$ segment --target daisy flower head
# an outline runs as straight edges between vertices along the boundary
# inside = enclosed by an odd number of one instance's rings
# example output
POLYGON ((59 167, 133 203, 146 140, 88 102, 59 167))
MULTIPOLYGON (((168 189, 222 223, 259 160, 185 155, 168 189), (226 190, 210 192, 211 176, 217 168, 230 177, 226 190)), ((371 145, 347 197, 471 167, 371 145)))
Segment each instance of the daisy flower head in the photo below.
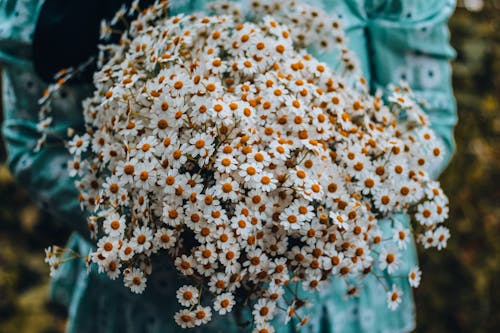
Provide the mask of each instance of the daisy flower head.
POLYGON ((117 238, 122 235, 123 235, 126 225, 126 223, 125 216, 121 215, 118 214, 113 212, 108 215, 105 219, 103 224, 104 230, 104 232, 110 236, 110 237, 117 238))
POLYGON ((139 228, 134 230, 134 232, 132 242, 136 253, 140 253, 150 249, 152 245, 152 244, 153 237, 152 230, 147 227, 141 227, 139 228))
POLYGON ((279 215, 280 223, 282 227, 286 230, 301 230, 304 225, 304 220, 300 218, 300 217, 297 211, 292 207, 288 207, 279 215))
POLYGON ((271 142, 270 146, 273 156, 281 160, 285 161, 290 157, 291 149, 290 145, 289 145, 287 140, 281 139, 280 140, 276 140, 271 142))
POLYGON ((230 177, 226 176, 218 179, 216 185, 212 188, 207 191, 222 200, 226 201, 224 200, 234 201, 238 200, 240 192, 239 183, 230 177))
POLYGON ((154 162, 145 162, 140 164, 136 168, 136 172, 134 178, 135 183, 140 185, 142 189, 147 190, 151 189, 156 183, 157 179, 157 174, 154 162))
POLYGON ((259 175, 254 178, 255 180, 254 186, 264 192, 270 192, 276 189, 277 187, 278 179, 274 178, 272 173, 266 172, 261 172, 259 175))
POLYGON ((227 126, 233 124, 234 121, 232 116, 233 114, 231 109, 227 103, 221 100, 216 100, 218 101, 214 101, 208 111, 210 116, 212 117, 217 125, 223 125, 227 126))
POLYGON ((388 273, 391 274, 395 272, 399 267, 401 263, 401 254, 397 248, 392 246, 387 246, 382 248, 380 252, 379 259, 379 267, 382 271, 387 268, 388 273))
POLYGON ((174 315, 174 319, 177 324, 178 325, 182 328, 191 328, 196 326, 196 322, 195 315, 193 311, 188 309, 181 309, 174 315))
POLYGON ((275 333, 275 329, 271 324, 266 322, 261 322, 263 323, 258 323, 252 332, 253 333, 275 333))
POLYGON ((311 180, 309 180, 305 182, 303 190, 301 193, 303 197, 310 201, 317 200, 322 200, 322 199, 324 195, 324 191, 323 187, 320 182, 311 180))
POLYGON ((252 314, 254 318, 254 320, 258 323, 264 323, 268 320, 273 316, 276 309, 276 304, 273 302, 269 300, 262 298, 260 298, 254 306, 253 309, 252 314))
POLYGON ((89 134, 85 134, 81 136, 76 134, 68 144, 69 152, 74 155, 79 157, 82 153, 86 151, 89 146, 91 138, 89 134))
POLYGON ((408 275, 408 280, 410 284, 413 288, 417 288, 419 286, 421 278, 422 273, 418 266, 414 266, 410 271, 408 275))
POLYGON ((348 222, 348 218, 346 214, 340 211, 336 211, 338 212, 332 210, 330 213, 330 217, 333 223, 344 230, 347 230, 351 228, 351 226, 348 222))
POLYGON ((220 314, 220 315, 224 315, 230 312, 235 304, 235 302, 233 294, 229 293, 222 293, 215 298, 214 305, 214 310, 220 314))
POLYGON ((134 249, 134 245, 129 242, 126 241, 122 243, 122 245, 119 250, 119 256, 122 261, 127 261, 131 259, 135 254, 134 249))
POLYGON ((174 97, 187 95, 189 93, 193 91, 193 84, 188 75, 183 71, 181 71, 176 73, 169 76, 165 83, 171 87, 170 92, 170 96, 174 97))
POLYGON ((238 169, 238 162, 235 158, 235 157, 229 154, 222 154, 217 157, 217 158, 215 166, 216 166, 217 170, 218 171, 222 173, 229 173, 238 169))
POLYGON ((137 268, 132 268, 132 269, 124 274, 124 284, 128 287, 129 287, 132 292, 138 294, 142 293, 146 287, 146 278, 144 275, 143 271, 137 268))
POLYGON ((212 316, 212 311, 210 307, 206 307, 199 305, 194 309, 195 325, 195 326, 199 326, 207 323, 211 320, 212 316))
POLYGON ((175 245, 176 239, 174 233, 175 232, 170 229, 162 228, 157 230, 154 237, 155 237, 155 241, 154 243, 159 245, 159 248, 165 249, 169 249, 173 247, 175 245))
POLYGON ((380 190, 375 192, 374 199, 374 204, 382 213, 386 213, 394 209, 398 203, 396 195, 388 189, 386 188, 381 188, 380 190))
POLYGON ((262 166, 254 162, 255 163, 246 163, 240 164, 239 169, 240 167, 239 176, 243 178, 245 182, 251 183, 255 182, 254 181, 262 171, 262 166))
POLYGON ((176 258, 175 263, 174 263, 179 272, 186 276, 192 275, 194 272, 194 267, 196 266, 196 262, 193 257, 184 255, 183 255, 176 258))
POLYGON ((110 238, 100 238, 97 245, 99 254, 98 258, 99 257, 101 257, 103 261, 108 261, 116 257, 117 252, 119 248, 118 240, 110 238))
POLYGON ((100 34, 99 36, 100 40, 107 40, 111 37, 112 33, 112 29, 110 23, 107 21, 103 19, 100 23, 100 34))
POLYGON ((393 285, 391 290, 387 292, 387 303, 390 310, 394 311, 398 308, 402 301, 403 292, 398 286, 394 285, 393 285))
POLYGON ((177 188, 185 186, 186 179, 184 175, 179 173, 178 169, 171 168, 173 169, 169 169, 162 173, 163 179, 162 184, 163 192, 164 192, 169 195, 172 195, 176 193, 177 188))
POLYGON ((397 222, 393 231, 393 241, 397 243, 398 248, 402 249, 402 250, 406 249, 410 239, 410 230, 406 228, 404 228, 402 224, 399 221, 398 224, 397 222))
POLYGON ((175 145, 169 146, 165 151, 161 159, 168 162, 172 169, 178 169, 185 165, 188 159, 187 151, 189 147, 189 143, 178 143, 175 145))
POLYGON ((318 291, 325 285, 324 280, 322 280, 321 271, 317 269, 308 269, 307 272, 307 277, 302 286, 304 290, 313 291, 313 290, 318 291))
POLYGON ((425 249, 432 248, 430 247, 435 247, 438 245, 438 241, 435 236, 436 236, 433 230, 427 230, 424 235, 421 235, 420 241, 423 245, 425 249))
POLYGON ((425 192, 428 199, 431 200, 435 198, 436 197, 445 199, 441 201, 443 201, 447 202, 446 197, 440 186, 439 182, 435 181, 431 181, 426 183, 425 188, 425 192))
POLYGON ((188 307, 197 304, 199 295, 199 293, 198 289, 197 289, 192 286, 188 285, 184 285, 177 290, 176 295, 177 298, 179 303, 183 306, 188 307))
POLYGON ((50 247, 44 251, 46 252, 45 263, 49 264, 50 270, 50 277, 56 277, 59 271, 61 263, 58 257, 51 252, 50 247))
POLYGON ((105 269, 107 276, 112 280, 116 280, 119 276, 121 273, 121 269, 120 271, 121 265, 121 263, 115 260, 111 260, 107 265, 105 269))
POLYGON ((415 218, 416 218, 418 222, 425 226, 430 226, 436 223, 438 218, 437 215, 437 209, 435 205, 432 201, 426 201, 421 204, 420 203, 417 207, 418 212, 415 214, 415 218))
POLYGON ((438 226, 434 232, 434 239, 436 240, 437 244, 437 249, 440 250, 446 247, 447 246, 447 242, 450 237, 450 233, 448 228, 442 226, 438 226))
POLYGON ((120 179, 120 178, 114 175, 110 176, 112 177, 108 177, 103 185, 105 191, 104 194, 108 197, 115 199, 120 197, 122 195, 127 193, 127 192, 124 188, 124 184, 120 179))
POLYGON ((182 206, 178 206, 174 200, 171 204, 165 203, 162 208, 162 212, 161 220, 166 224, 172 227, 176 227, 182 224, 184 219, 184 210, 182 206))
POLYGON ((228 248, 223 250, 219 255, 219 260, 221 264, 226 266, 227 267, 232 266, 230 265, 235 265, 240 256, 240 252, 239 250, 228 247, 228 248))
POLYGON ((247 257, 247 259, 243 264, 244 267, 248 267, 249 272, 251 273, 255 272, 258 273, 261 271, 266 269, 269 263, 269 261, 268 257, 265 253, 261 252, 263 251, 259 248, 256 249, 248 252, 247 257))
POLYGON ((189 149, 187 151, 193 158, 198 156, 203 159, 206 159, 212 155, 214 151, 214 147, 212 146, 213 140, 212 136, 205 133, 198 133, 192 137, 189 141, 190 145, 189 149))
POLYGON ((75 159, 68 160, 68 169, 70 170, 69 173, 70 177, 82 176, 84 171, 85 163, 82 164, 82 160, 81 162, 80 158, 73 158, 75 159))
POLYGON ((225 291, 229 284, 229 278, 227 274, 220 272, 216 274, 211 276, 210 279, 209 285, 210 291, 216 294, 220 294, 225 291))
POLYGON ((130 158, 130 159, 118 161, 115 170, 115 175, 118 176, 123 184, 125 184, 133 182, 134 175, 136 170, 136 166, 139 164, 139 160, 135 158, 130 158))
POLYGON ((449 213, 449 209, 448 202, 446 197, 438 197, 433 201, 435 202, 436 214, 436 223, 441 223, 445 221, 448 217, 449 213))
POLYGON ((198 248, 194 253, 196 258, 198 262, 204 265, 204 264, 213 263, 216 261, 217 257, 216 249, 214 245, 210 244, 205 244, 207 245, 202 245, 198 247, 198 248))
POLYGON ((157 150, 158 142, 157 138, 152 136, 147 136, 149 137, 143 137, 139 143, 137 144, 136 148, 131 155, 139 159, 146 159, 152 156, 157 154, 157 150))

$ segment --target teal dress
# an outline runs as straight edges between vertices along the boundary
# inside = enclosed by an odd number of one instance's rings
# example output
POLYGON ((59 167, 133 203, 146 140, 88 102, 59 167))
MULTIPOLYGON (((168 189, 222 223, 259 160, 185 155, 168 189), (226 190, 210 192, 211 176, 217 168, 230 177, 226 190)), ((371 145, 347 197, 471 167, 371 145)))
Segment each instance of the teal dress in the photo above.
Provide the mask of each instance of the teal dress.
MULTIPOLYGON (((342 13, 350 46, 358 55, 364 75, 373 89, 384 88, 390 83, 405 79, 420 98, 427 100, 427 110, 434 129, 446 148, 446 155, 442 163, 432 166, 431 174, 436 178, 447 164, 454 150, 453 129, 457 119, 454 99, 452 94, 450 61, 455 55, 449 44, 449 34, 446 23, 454 8, 454 0, 317 0, 326 11, 342 13)), ((64 147, 56 140, 48 142, 40 151, 33 151, 41 134, 36 130, 37 118, 37 101, 46 85, 35 74, 31 59, 31 46, 34 28, 43 0, 0 0, 0 63, 3 68, 3 98, 4 108, 3 134, 8 152, 8 163, 19 182, 29 190, 34 200, 60 220, 70 225, 75 231, 66 245, 84 255, 91 250, 84 214, 80 209, 75 188, 66 168, 69 155, 64 147)), ((69 315, 67 331, 72 333, 101 332, 181 332, 171 317, 178 309, 174 291, 182 283, 172 268, 160 262, 162 258, 155 258, 157 262, 145 292, 140 295, 133 294, 123 286, 120 279, 112 281, 92 267, 88 274, 83 260, 74 260, 63 265, 51 284, 50 295, 52 300, 67 306, 69 315)), ((388 310, 384 286, 372 275, 360 282, 335 279, 322 293, 307 295, 313 305, 307 309, 310 320, 302 332, 326 333, 337 332, 407 332, 415 329, 415 313, 412 290, 407 279, 393 278, 378 272, 384 285, 389 288, 395 283, 403 292, 402 303, 396 311, 388 310), (345 298, 345 285, 354 283, 362 284, 357 297, 345 298)), ((88 87, 64 87, 54 103, 52 132, 63 137, 68 127, 81 130, 83 125, 79 104, 88 92, 88 87)), ((191 332, 246 332, 231 315, 221 317, 216 316, 208 326, 186 331, 191 332)), ((189 12, 203 8, 205 0, 173 0, 172 13, 189 12)), ((410 268, 417 263, 415 247, 413 243, 403 254, 404 264, 395 275, 407 275, 410 268)), ((296 323, 285 324, 276 320, 277 333, 294 332, 296 323)), ((318 56, 324 61, 333 65, 334 57, 325 53, 318 56)), ((390 220, 380 222, 385 234, 390 235, 390 220)), ((397 215, 393 218, 408 227, 408 216, 397 215)))

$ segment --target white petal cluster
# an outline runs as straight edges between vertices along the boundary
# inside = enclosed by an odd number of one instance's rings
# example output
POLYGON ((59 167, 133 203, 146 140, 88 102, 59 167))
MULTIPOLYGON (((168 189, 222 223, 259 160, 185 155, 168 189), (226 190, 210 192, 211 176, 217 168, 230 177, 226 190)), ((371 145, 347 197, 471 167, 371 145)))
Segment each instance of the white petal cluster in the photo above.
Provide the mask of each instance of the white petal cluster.
MULTIPOLYGON (((186 308, 176 313, 175 320, 181 327, 193 327, 210 321, 213 309, 222 315, 230 312, 242 296, 255 299, 252 312, 257 332, 274 331, 269 322, 281 308, 287 309, 288 317, 296 315, 303 324, 308 320, 297 312, 304 300, 283 298, 285 285, 299 281, 305 290, 319 290, 334 276, 359 278, 371 272, 374 266, 391 274, 397 271, 402 262, 400 250, 406 248, 411 232, 399 224, 390 235, 383 236, 379 221, 401 212, 412 213, 416 221, 414 230, 426 247, 442 248, 450 236, 446 228, 438 226, 448 215, 447 200, 437 182, 431 181, 426 170, 441 157, 442 149, 429 126, 429 121, 407 87, 395 88, 386 105, 380 96, 370 96, 364 80, 345 70, 336 72, 306 52, 306 46, 328 49, 331 44, 339 44, 341 62, 349 69, 355 68, 356 60, 343 48, 345 37, 338 20, 315 8, 286 1, 254 1, 253 19, 245 21, 242 10, 227 2, 216 2, 210 6, 215 16, 194 15, 169 17, 166 13, 166 2, 161 1, 140 14, 117 44, 102 46, 101 66, 94 76, 95 93, 83 103, 87 134, 73 137, 69 144, 75 175, 80 175, 81 205, 93 213, 89 225, 99 238, 96 251, 89 258, 113 279, 122 275, 124 283, 134 292, 142 292, 151 271, 150 256, 164 249, 180 273, 198 282, 198 287, 184 286, 177 291, 178 302, 186 308), (212 294, 211 306, 201 306, 202 294, 212 294)), ((394 308, 401 302, 401 292, 394 288, 388 296, 389 307, 394 308)), ((418 285, 419 271, 416 267, 409 278, 412 285, 418 285)))

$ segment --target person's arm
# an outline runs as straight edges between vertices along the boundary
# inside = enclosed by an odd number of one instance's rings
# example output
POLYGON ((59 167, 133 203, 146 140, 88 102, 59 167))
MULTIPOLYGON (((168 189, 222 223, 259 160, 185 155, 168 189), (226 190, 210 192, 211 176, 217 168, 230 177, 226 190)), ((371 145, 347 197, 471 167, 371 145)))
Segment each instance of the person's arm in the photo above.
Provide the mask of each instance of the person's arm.
MULTIPOLYGON (((36 128, 38 121, 38 106, 37 102, 46 86, 34 72, 31 61, 31 37, 41 1, 17 1, 8 5, 5 1, 0 1, 0 65, 2 69, 2 93, 4 117, 2 124, 3 136, 8 155, 8 164, 20 185, 26 188, 35 202, 50 212, 55 218, 68 224, 85 236, 89 235, 85 215, 80 208, 78 200, 78 192, 67 170, 67 164, 70 158, 69 154, 61 142, 51 140, 37 152, 34 149, 41 135, 36 128)), ((57 101, 54 109, 52 130, 63 138, 68 127, 78 129, 82 128, 82 119, 79 110, 81 98, 79 89, 67 89, 65 97, 57 101)))
POLYGON ((447 26, 447 22, 455 7, 455 0, 386 0, 384 1, 367 1, 373 4, 368 8, 367 27, 367 36, 369 48, 368 57, 370 62, 371 82, 373 88, 386 88, 389 83, 397 83, 402 79, 408 82, 417 97, 425 101, 427 105, 424 110, 428 113, 433 129, 445 147, 444 158, 440 164, 431 166, 430 170, 432 178, 436 178, 448 164, 455 149, 453 134, 453 129, 457 121, 455 100, 452 93, 450 60, 454 58, 455 53, 449 42, 449 32, 447 26))

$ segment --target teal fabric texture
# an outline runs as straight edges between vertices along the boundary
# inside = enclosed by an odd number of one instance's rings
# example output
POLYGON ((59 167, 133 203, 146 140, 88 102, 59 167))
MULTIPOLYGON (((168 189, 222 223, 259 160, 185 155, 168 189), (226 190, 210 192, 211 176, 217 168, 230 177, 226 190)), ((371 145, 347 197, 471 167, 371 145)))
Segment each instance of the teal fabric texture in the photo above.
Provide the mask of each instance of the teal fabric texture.
MULTIPOLYGON (((328 13, 341 13, 351 49, 357 54, 364 75, 373 90, 386 89, 389 84, 406 80, 418 97, 426 101, 426 110, 430 116, 433 128, 446 148, 444 162, 431 166, 430 172, 436 178, 447 165, 454 151, 453 130, 457 120, 455 102, 452 91, 450 60, 456 55, 450 45, 447 21, 454 9, 455 0, 319 0, 307 2, 322 6, 328 13)), ((33 151, 41 134, 35 129, 38 121, 38 100, 47 86, 34 72, 31 57, 31 45, 34 28, 43 0, 0 0, 0 64, 3 69, 3 134, 8 153, 9 166, 20 184, 27 188, 36 202, 51 212, 56 219, 71 226, 75 230, 66 246, 86 256, 93 247, 89 239, 84 212, 80 210, 77 191, 66 167, 70 157, 63 144, 49 141, 40 151, 33 151)), ((64 264, 51 284, 49 298, 68 307, 69 317, 67 331, 71 333, 102 332, 135 332, 168 333, 181 331, 172 318, 178 307, 175 297, 176 288, 183 284, 182 280, 161 256, 154 258, 153 269, 146 291, 140 295, 132 294, 119 279, 112 281, 94 267, 88 271, 83 260, 74 260, 64 264)), ((362 281, 334 278, 327 289, 319 293, 305 295, 313 304, 304 311, 309 314, 309 323, 299 331, 312 333, 355 332, 408 332, 414 329, 416 321, 412 290, 407 279, 390 277, 384 272, 377 272, 385 286, 397 285, 403 292, 401 307, 394 311, 387 308, 385 287, 372 274, 362 281), (360 285, 359 295, 345 298, 346 285, 360 285)), ((90 91, 88 86, 72 86, 63 88, 54 101, 52 134, 64 137, 68 128, 82 131, 81 101, 90 91)), ((249 317, 244 312, 240 320, 232 315, 216 316, 208 326, 185 332, 246 332, 251 330, 238 325, 239 321, 249 317)), ((186 13, 202 10, 207 0, 174 0, 171 6, 171 14, 186 13)), ((394 275, 405 276, 418 261, 414 241, 402 254, 403 265, 394 275)), ((397 221, 408 227, 409 216, 400 214, 380 222, 385 235, 390 235, 392 225, 397 221)), ((296 332, 296 324, 292 321, 285 326, 278 317, 275 321, 277 333, 296 332)), ((336 58, 328 54, 319 54, 318 58, 333 66, 336 58)))

